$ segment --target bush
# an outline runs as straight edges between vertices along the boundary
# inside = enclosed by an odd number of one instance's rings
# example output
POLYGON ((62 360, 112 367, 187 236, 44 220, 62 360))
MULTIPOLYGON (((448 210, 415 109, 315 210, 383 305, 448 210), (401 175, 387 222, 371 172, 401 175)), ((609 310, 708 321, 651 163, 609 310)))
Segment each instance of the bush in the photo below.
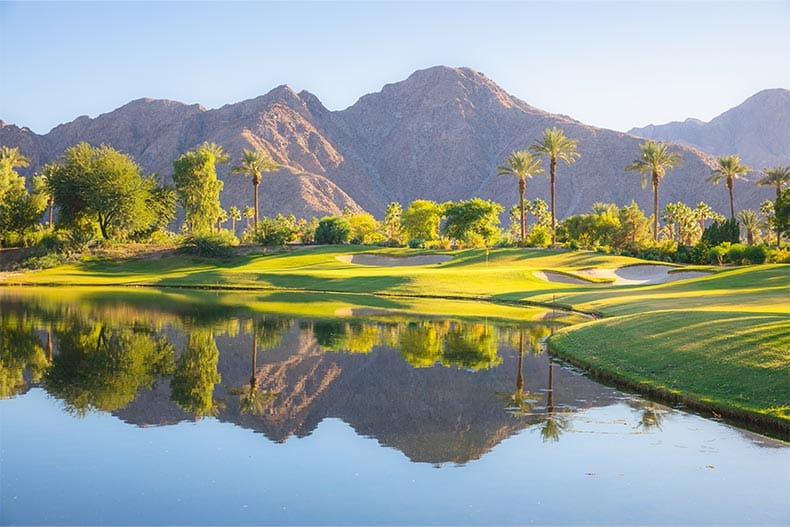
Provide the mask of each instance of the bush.
POLYGON ((238 245, 238 239, 231 233, 226 230, 218 234, 203 234, 186 237, 182 242, 181 247, 181 251, 186 253, 205 257, 220 258, 226 258, 234 255, 233 246, 238 245))
POLYGON ((724 264, 727 251, 727 245, 717 245, 709 249, 707 253, 707 263, 720 266, 724 264))
POLYGON ((331 245, 344 243, 348 241, 350 231, 350 227, 348 223, 344 218, 335 216, 327 216, 320 220, 315 233, 315 242, 318 244, 327 244, 331 245))
POLYGON ((28 258, 21 263, 19 267, 23 269, 37 270, 48 269, 66 263, 70 260, 66 254, 58 253, 52 253, 39 256, 35 256, 28 258))
POLYGON ((693 246, 689 251, 689 257, 690 263, 697 265, 703 265, 709 263, 708 255, 710 248, 705 242, 701 242, 693 246))
POLYGON ((725 261, 729 263, 739 264, 743 264, 746 246, 739 243, 734 243, 729 246, 726 251, 725 257, 725 261))
POLYGON ((786 247, 779 249, 769 249, 767 252, 766 263, 790 263, 790 250, 786 247))
POLYGON ((299 229, 295 222, 279 215, 275 218, 271 218, 265 217, 260 220, 257 228, 252 235, 252 239, 259 244, 266 246, 284 246, 290 242, 295 241, 299 233, 299 229))
POLYGON ((742 258, 744 263, 755 264, 762 264, 766 261, 768 254, 766 247, 762 245, 757 246, 747 246, 743 252, 742 258))
POLYGON ((420 248, 425 248, 425 240, 422 238, 413 238, 408 241, 408 246, 413 249, 420 248))
POLYGON ((534 225, 530 230, 526 241, 528 246, 535 247, 548 247, 551 242, 551 234, 549 228, 541 225, 534 225))

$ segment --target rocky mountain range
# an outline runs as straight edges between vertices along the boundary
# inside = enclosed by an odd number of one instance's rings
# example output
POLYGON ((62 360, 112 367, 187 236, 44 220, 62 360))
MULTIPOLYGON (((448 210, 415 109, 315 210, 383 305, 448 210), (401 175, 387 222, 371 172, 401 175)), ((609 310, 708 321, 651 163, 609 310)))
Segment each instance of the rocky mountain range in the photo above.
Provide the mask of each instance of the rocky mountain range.
POLYGON ((631 129, 629 133, 652 139, 669 141, 693 146, 714 155, 724 155, 737 154, 749 165, 758 170, 768 167, 790 164, 790 89, 770 89, 758 92, 739 105, 706 122, 691 118, 682 121, 631 129))
MULTIPOLYGON (((547 127, 560 126, 568 136, 579 140, 580 159, 574 166, 559 166, 557 186, 557 213, 559 218, 588 211, 594 202, 612 202, 622 206, 635 199, 644 209, 651 209, 651 190, 641 188, 640 176, 622 169, 638 156, 641 137, 586 125, 567 116, 550 114, 509 95, 483 74, 470 69, 439 66, 416 72, 403 81, 387 85, 379 92, 363 96, 355 104, 342 111, 329 111, 314 94, 279 86, 263 96, 210 110, 173 101, 140 99, 94 119, 84 116, 41 135, 14 125, 0 123, 0 144, 18 147, 32 162, 28 174, 79 141, 108 144, 132 155, 143 168, 170 181, 173 159, 206 140, 220 143, 237 162, 244 147, 265 149, 284 169, 264 175, 261 191, 262 214, 291 213, 304 217, 337 214, 345 207, 368 210, 380 218, 388 202, 399 201, 405 206, 414 199, 457 200, 478 196, 496 201, 508 208, 517 202, 516 179, 496 176, 496 168, 511 151, 531 145, 547 127)), ((702 199, 721 212, 727 211, 727 190, 706 183, 713 159, 697 147, 678 145, 686 164, 667 175, 661 188, 661 202, 684 201, 693 205, 702 199)), ((220 178, 224 180, 223 207, 252 204, 252 186, 248 178, 228 174, 231 164, 218 167, 220 178)), ((771 189, 759 188, 745 181, 736 183, 736 207, 757 207, 761 200, 771 198, 771 189)), ((527 198, 549 198, 548 177, 538 176, 528 183, 527 198)))

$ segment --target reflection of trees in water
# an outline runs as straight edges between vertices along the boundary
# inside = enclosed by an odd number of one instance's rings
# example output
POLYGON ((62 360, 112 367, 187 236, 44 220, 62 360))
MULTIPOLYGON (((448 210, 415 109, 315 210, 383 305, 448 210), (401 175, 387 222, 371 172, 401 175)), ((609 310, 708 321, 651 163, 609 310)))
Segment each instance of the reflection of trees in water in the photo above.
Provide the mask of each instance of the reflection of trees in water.
MULTIPOLYGON (((520 327, 517 332, 513 332, 518 336, 518 357, 516 381, 516 387, 515 391, 504 394, 500 394, 500 398, 504 398, 506 401, 505 411, 512 415, 519 416, 532 415, 535 404, 539 401, 539 396, 534 393, 524 391, 523 360, 525 352, 526 336, 526 328, 520 327)), ((535 348, 531 348, 534 354, 535 348)))
POLYGON ((239 396, 240 412, 244 414, 261 415, 267 406, 277 397, 277 393, 259 389, 259 383, 257 377, 257 355, 259 344, 262 349, 272 349, 280 344, 286 331, 292 326, 292 320, 276 317, 263 317, 262 319, 256 318, 251 320, 252 328, 252 354, 250 380, 247 385, 229 391, 234 394, 239 396))
POLYGON ((173 347, 165 338, 156 336, 151 328, 142 324, 120 327, 111 327, 102 322, 66 324, 54 332, 59 346, 59 353, 53 357, 52 365, 44 379, 45 384, 50 392, 66 402, 67 409, 81 415, 91 409, 113 411, 124 407, 134 399, 141 388, 151 388, 157 375, 171 373, 173 366, 173 347))
POLYGON ((176 361, 171 383, 171 398, 185 411, 191 413, 197 418, 217 415, 221 408, 222 402, 213 398, 214 386, 222 381, 217 367, 219 358, 219 354, 212 328, 194 327, 189 330, 186 348, 176 361))
POLYGON ((36 327, 40 327, 41 321, 36 318, 0 310, 0 398, 8 398, 24 392, 28 385, 25 379, 25 371, 28 371, 32 382, 38 382, 49 367, 50 359, 41 341, 35 334, 36 327))
POLYGON ((670 412, 669 408, 649 400, 633 399, 627 402, 631 407, 641 412, 640 418, 635 428, 645 432, 662 430, 663 421, 665 416, 670 412))
POLYGON ((469 323, 452 321, 419 320, 407 322, 317 321, 300 323, 302 331, 311 331, 318 345, 327 350, 354 353, 369 353, 377 345, 385 345, 398 348, 403 358, 411 365, 418 368, 430 367, 436 364, 473 370, 490 368, 499 364, 497 328, 487 323, 469 323))

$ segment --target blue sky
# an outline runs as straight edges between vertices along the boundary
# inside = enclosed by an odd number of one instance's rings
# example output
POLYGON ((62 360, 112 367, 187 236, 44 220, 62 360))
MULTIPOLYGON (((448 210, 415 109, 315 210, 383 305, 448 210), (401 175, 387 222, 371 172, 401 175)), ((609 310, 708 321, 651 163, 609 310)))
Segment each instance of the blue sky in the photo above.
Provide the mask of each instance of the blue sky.
POLYGON ((0 119, 41 132, 85 114, 95 117, 140 97, 172 99, 213 108, 260 95, 281 84, 314 92, 330 110, 342 109, 385 84, 402 80, 415 70, 439 64, 476 68, 516 97, 548 111, 566 114, 589 124, 620 130, 689 117, 709 119, 764 88, 790 88, 790 2, 392 2, 128 2, 0 2, 0 119))

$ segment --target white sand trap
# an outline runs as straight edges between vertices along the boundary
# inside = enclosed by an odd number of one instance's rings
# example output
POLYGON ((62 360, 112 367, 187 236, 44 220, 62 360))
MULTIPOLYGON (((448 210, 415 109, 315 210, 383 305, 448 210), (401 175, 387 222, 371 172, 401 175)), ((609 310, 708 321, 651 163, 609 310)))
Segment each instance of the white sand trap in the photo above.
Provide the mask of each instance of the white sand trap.
MULTIPOLYGON (((577 274, 600 279, 610 279, 613 281, 602 285, 651 285, 704 276, 710 273, 703 271, 685 271, 669 272, 677 267, 654 264, 639 265, 629 266, 613 269, 588 269, 576 271, 577 274)), ((561 273, 543 272, 536 272, 535 275, 545 280, 552 282, 574 284, 590 284, 590 283, 561 273)))
POLYGON ((536 271, 532 274, 542 280, 554 283, 561 283, 579 285, 592 285, 593 282, 558 272, 548 271, 536 271))
POLYGON ((452 255, 446 255, 430 254, 399 257, 371 254, 354 254, 352 255, 343 255, 335 257, 342 262, 360 265, 389 267, 406 266, 432 265, 439 264, 452 259, 452 255))

